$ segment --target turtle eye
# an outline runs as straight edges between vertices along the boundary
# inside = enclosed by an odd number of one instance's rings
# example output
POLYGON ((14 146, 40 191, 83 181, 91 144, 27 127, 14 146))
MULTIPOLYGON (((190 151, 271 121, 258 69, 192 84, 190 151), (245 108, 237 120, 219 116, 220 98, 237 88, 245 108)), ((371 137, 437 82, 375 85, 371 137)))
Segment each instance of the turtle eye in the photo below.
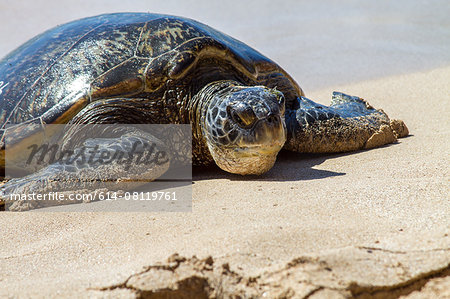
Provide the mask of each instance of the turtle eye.
POLYGON ((231 119, 240 126, 243 127, 246 125, 239 115, 236 110, 228 106, 227 109, 228 114, 231 119))
POLYGON ((244 128, 248 128, 252 126, 255 122, 257 118, 253 111, 250 107, 247 107, 243 109, 236 109, 230 106, 227 107, 227 112, 229 116, 239 127, 244 128))

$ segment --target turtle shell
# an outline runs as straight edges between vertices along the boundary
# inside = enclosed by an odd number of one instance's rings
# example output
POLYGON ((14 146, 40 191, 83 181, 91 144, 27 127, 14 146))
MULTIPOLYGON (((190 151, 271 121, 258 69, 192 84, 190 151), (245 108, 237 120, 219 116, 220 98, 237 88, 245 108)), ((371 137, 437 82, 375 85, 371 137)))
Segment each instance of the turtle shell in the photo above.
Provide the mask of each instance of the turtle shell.
POLYGON ((0 131, 4 145, 4 132, 12 126, 18 133, 14 135, 20 139, 33 134, 33 128, 45 124, 70 122, 82 109, 86 110, 107 100, 124 101, 131 99, 147 99, 142 107, 152 113, 151 123, 189 123, 189 99, 208 82, 226 79, 233 79, 249 85, 263 85, 277 88, 285 93, 288 107, 295 97, 302 94, 301 90, 288 74, 275 63, 247 45, 206 25, 189 19, 171 16, 145 13, 122 13, 103 15, 79 20, 53 28, 32 39, 5 57, 0 63, 0 131))

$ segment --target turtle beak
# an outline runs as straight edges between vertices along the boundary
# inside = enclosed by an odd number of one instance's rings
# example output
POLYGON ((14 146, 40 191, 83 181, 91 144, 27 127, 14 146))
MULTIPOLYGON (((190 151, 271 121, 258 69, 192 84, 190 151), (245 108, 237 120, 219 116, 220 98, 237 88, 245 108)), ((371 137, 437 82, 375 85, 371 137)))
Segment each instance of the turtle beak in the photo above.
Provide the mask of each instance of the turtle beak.
POLYGON ((286 127, 284 121, 279 114, 269 114, 266 118, 258 121, 254 128, 255 142, 261 146, 261 149, 267 148, 279 151, 285 143, 286 139, 286 127))

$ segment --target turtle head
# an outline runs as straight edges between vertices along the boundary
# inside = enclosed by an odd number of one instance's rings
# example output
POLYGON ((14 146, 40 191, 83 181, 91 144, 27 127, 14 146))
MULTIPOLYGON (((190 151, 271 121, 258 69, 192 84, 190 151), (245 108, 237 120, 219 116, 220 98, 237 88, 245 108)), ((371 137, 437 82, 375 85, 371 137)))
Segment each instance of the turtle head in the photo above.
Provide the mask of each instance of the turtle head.
POLYGON ((233 173, 245 175, 250 174, 261 174, 267 172, 274 164, 278 153, 286 141, 286 129, 284 117, 285 107, 285 102, 283 94, 275 89, 270 89, 263 86, 241 86, 234 84, 225 84, 225 88, 220 88, 214 92, 203 115, 202 128, 209 150, 217 165, 224 170, 233 173))

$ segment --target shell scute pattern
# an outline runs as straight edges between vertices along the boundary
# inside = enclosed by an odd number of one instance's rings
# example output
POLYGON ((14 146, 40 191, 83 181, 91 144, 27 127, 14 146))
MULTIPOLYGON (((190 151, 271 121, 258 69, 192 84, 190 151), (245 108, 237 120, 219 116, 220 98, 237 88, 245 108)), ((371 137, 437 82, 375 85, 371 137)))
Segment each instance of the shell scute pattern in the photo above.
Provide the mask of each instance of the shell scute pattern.
POLYGON ((143 28, 138 46, 137 45, 136 56, 143 57, 156 57, 169 51, 181 44, 194 38, 205 36, 196 28, 195 28, 187 22, 182 21, 171 18, 162 18, 146 23, 143 28))
MULTIPOLYGON (((21 117, 20 111, 13 110, 24 102, 31 111, 24 115, 23 121, 32 117, 34 107, 32 107, 29 92, 47 72, 62 55, 71 49, 74 43, 82 36, 92 30, 78 24, 69 25, 65 28, 59 27, 51 31, 43 33, 22 46, 3 59, 0 68, 1 80, 10 84, 1 96, 3 98, 1 102, 3 112, 0 116, 0 122, 3 129, 7 123, 17 123, 21 117), (63 32, 67 32, 67 38, 61 38, 63 32), (14 117, 10 122, 10 117, 14 117)), ((24 104, 20 107, 24 110, 24 104)))
POLYGON ((74 89, 77 89, 77 94, 88 93, 90 83, 98 76, 129 58, 133 57, 144 25, 148 22, 159 17, 158 15, 138 14, 113 14, 84 19, 82 22, 76 21, 52 29, 34 38, 4 58, 0 63, 0 80, 8 84, 1 94, 1 108, 0 122, 1 128, 5 128, 6 124, 17 124, 42 115, 61 100, 69 98, 74 95, 74 89))

